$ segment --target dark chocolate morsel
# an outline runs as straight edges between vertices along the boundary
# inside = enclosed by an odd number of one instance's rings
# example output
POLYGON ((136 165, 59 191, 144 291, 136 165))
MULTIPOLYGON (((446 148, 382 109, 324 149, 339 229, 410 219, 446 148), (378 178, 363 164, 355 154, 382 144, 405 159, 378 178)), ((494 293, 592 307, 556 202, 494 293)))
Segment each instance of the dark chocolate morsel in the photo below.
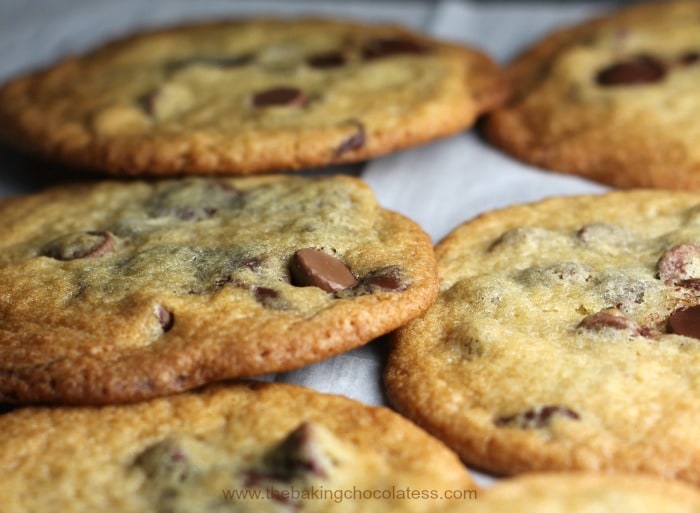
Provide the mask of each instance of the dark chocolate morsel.
POLYGON ((279 296, 278 292, 273 289, 266 287, 255 287, 255 296, 258 301, 262 301, 279 298, 277 297, 279 296))
POLYGON ((174 315, 164 307, 159 304, 157 312, 158 320, 164 332, 168 332, 173 327, 174 323, 174 315))
POLYGON ((355 132, 345 139, 335 150, 333 154, 333 158, 336 159, 348 152, 362 148, 366 141, 366 136, 364 126, 360 121, 352 121, 352 123, 355 127, 355 132))
POLYGON ((110 231, 87 231, 85 232, 79 232, 66 235, 52 241, 45 247, 42 253, 45 256, 64 261, 86 258, 95 258, 100 257, 114 250, 116 246, 116 238, 110 231))
POLYGON ((327 292, 333 292, 351 288, 357 285, 357 281, 346 265, 337 258, 322 251, 314 248, 304 248, 295 252, 291 260, 289 267, 292 279, 292 284, 296 286, 315 286, 327 292))
POLYGON ((344 65, 346 61, 346 57, 343 53, 336 51, 328 51, 330 52, 319 53, 308 56, 306 59, 307 64, 312 67, 322 69, 340 67, 344 65))
POLYGON ((373 59, 386 57, 401 54, 423 54, 427 52, 427 48, 416 41, 408 39, 398 38, 377 38, 367 41, 362 48, 362 54, 365 59, 373 59))
POLYGON ((700 52, 694 51, 690 51, 685 53, 679 58, 678 63, 682 66, 688 66, 696 64, 700 59, 700 52))
POLYGON ((513 415, 497 417, 494 421, 495 425, 500 426, 511 426, 523 429, 537 429, 546 427, 554 416, 562 416, 574 420, 580 420, 580 415, 568 407, 556 405, 548 405, 533 408, 513 415))
POLYGON ((602 86, 632 85, 653 83, 662 80, 667 72, 663 62, 653 57, 646 55, 639 55, 626 60, 615 63, 599 71, 596 76, 596 82, 602 86))
POLYGON ((671 333, 697 339, 700 339, 700 304, 686 308, 682 308, 675 311, 671 314, 668 320, 668 329, 671 333))
POLYGON ((252 102, 255 107, 270 107, 277 106, 300 107, 304 106, 308 100, 307 95, 302 91, 293 87, 278 87, 255 93, 252 98, 252 102))

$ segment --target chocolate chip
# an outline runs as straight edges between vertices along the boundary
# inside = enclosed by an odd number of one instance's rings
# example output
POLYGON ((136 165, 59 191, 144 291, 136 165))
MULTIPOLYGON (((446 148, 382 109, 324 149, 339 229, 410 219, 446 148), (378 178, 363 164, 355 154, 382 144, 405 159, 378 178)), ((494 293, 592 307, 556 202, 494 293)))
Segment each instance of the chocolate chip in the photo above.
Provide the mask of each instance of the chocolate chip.
POLYGON ((136 103, 141 110, 149 116, 153 116, 155 109, 155 101, 159 90, 151 90, 141 95, 136 99, 136 103))
POLYGON ((162 328, 164 333, 170 331, 174 324, 174 314, 173 314, 161 305, 159 305, 157 311, 158 320, 162 328))
POLYGON ((599 71, 596 77, 597 84, 604 86, 629 85, 653 83, 662 80, 666 73, 666 69, 663 63, 656 58, 646 55, 638 55, 628 60, 619 62, 611 65, 599 71))
POLYGON ((329 52, 319 53, 308 56, 306 59, 307 64, 312 67, 322 69, 338 67, 343 66, 347 60, 343 53, 336 51, 331 51, 329 52))
POLYGON ((636 323, 635 323, 616 308, 609 308, 593 314, 586 317, 579 323, 578 327, 595 331, 607 328, 623 330, 626 329, 638 330, 636 323))
POLYGON ((398 38, 378 38, 367 41, 362 48, 362 54, 365 59, 373 59, 386 57, 401 54, 423 54, 427 52, 427 48, 414 40, 398 38))
POLYGON ((88 231, 84 232, 79 232, 66 235, 52 241, 45 247, 42 253, 45 256, 64 261, 86 258, 95 258, 100 257, 114 250, 116 246, 116 239, 112 233, 108 231, 88 231))
POLYGON ((254 296, 257 301, 268 308, 283 310, 288 308, 288 304, 282 299, 277 291, 271 288, 265 287, 255 287, 254 292, 254 296))
POLYGON ((233 266, 235 268, 246 267, 253 271, 257 271, 261 266, 265 257, 247 257, 249 258, 244 258, 235 262, 233 266))
POLYGON ((681 66, 689 66, 697 63, 700 59, 700 52, 692 51, 684 53, 679 59, 678 62, 681 66))
POLYGON ((269 469, 269 477, 281 480, 290 480, 308 475, 319 477, 326 477, 332 466, 332 462, 322 446, 320 439, 319 426, 309 422, 303 422, 286 437, 267 457, 267 462, 269 469))
POLYGON ((665 284, 670 285, 693 278, 700 275, 700 246, 689 244, 681 244, 674 247, 662 255, 657 264, 658 276, 665 284))
POLYGON ((279 296, 278 292, 273 289, 265 287, 257 287, 255 290, 256 299, 257 297, 259 300, 268 299, 275 299, 279 296))
POLYGON ((279 87, 255 93, 253 96, 252 102, 255 107, 271 107, 275 106, 302 107, 308 102, 308 98, 304 92, 296 88, 290 87, 279 87))
POLYGON ((533 408, 513 415, 497 417, 494 421, 495 425, 500 426, 511 426, 523 429, 537 429, 547 427, 551 420, 555 416, 562 416, 574 420, 579 420, 580 416, 576 412, 565 406, 553 405, 546 405, 533 408))
POLYGON ((672 313, 668 320, 668 329, 671 333, 697 339, 700 339, 700 305, 696 305, 691 307, 678 309, 672 313))
POLYGON ((700 278, 693 278, 691 279, 687 279, 679 281, 676 285, 681 287, 690 289, 697 292, 700 292, 700 278))
POLYGON ((366 139, 364 126, 361 122, 352 120, 351 122, 355 127, 355 132, 345 139, 335 150, 333 154, 333 159, 336 159, 348 152, 354 151, 364 146, 366 139))
POLYGON ((351 288, 357 285, 357 281, 346 265, 337 258, 317 249, 311 248, 305 248, 295 252, 291 260, 290 269, 293 285, 300 286, 315 286, 327 292, 333 292, 351 288))
POLYGON ((256 56, 253 54, 240 54, 242 55, 222 56, 196 56, 180 59, 170 60, 165 63, 165 68, 166 72, 171 73, 178 71, 183 68, 193 65, 205 65, 223 68, 232 68, 241 66, 251 63, 256 56))
POLYGON ((188 456, 182 444, 173 439, 167 438, 148 447, 136 457, 134 464, 142 469, 148 478, 160 485, 166 485, 182 482, 189 477, 191 470, 188 456))
POLYGON ((403 279, 401 269, 396 266, 390 266, 379 270, 371 272, 362 279, 361 285, 370 288, 378 288, 393 291, 398 291, 405 290, 407 284, 403 279))

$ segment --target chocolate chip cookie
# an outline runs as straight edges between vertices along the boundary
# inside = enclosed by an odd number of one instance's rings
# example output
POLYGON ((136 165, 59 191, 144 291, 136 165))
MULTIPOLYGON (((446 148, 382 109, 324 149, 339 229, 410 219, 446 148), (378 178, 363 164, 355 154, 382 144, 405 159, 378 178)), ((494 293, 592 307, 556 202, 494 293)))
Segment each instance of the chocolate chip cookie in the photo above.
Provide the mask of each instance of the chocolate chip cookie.
POLYGON ((398 331, 385 376, 389 398, 397 408, 452 446, 469 463, 501 475, 533 470, 586 469, 590 470, 641 472, 700 483, 700 331, 700 194, 666 191, 625 191, 596 196, 556 198, 485 214, 453 230, 436 248, 441 288, 438 300, 424 316, 398 331))
POLYGON ((327 395, 291 385, 242 383, 222 385, 131 405, 92 407, 24 408, 0 416, 0 499, 4 513, 38 511, 135 513, 144 511, 294 513, 299 511, 320 512, 428 512, 447 506, 446 491, 458 490, 461 494, 475 487, 463 464, 445 446, 388 409, 368 406, 340 396, 327 395), (417 500, 412 492, 435 494, 430 500, 417 500))
POLYGON ((86 55, 67 59, 51 68, 15 79, 0 90, 0 137, 19 148, 72 165, 120 175, 222 173, 242 174, 304 168, 365 159, 451 134, 470 126, 478 114, 503 100, 507 88, 499 70, 489 58, 475 50, 435 40, 399 27, 316 19, 285 20, 265 19, 197 24, 135 35, 109 44, 86 55))
POLYGON ((477 500, 467 501, 451 509, 442 509, 448 513, 456 512, 507 513, 528 511, 542 513, 614 513, 623 511, 627 513, 692 513, 700 510, 700 491, 684 483, 667 481, 639 475, 603 475, 591 473, 551 473, 547 474, 528 474, 499 482, 494 486, 479 492, 477 500))
POLYGON ((525 52, 512 63, 508 70, 515 92, 509 104, 495 111, 485 125, 486 135, 494 144, 526 162, 555 171, 581 175, 597 181, 620 187, 653 187, 700 191, 700 151, 696 143, 700 134, 700 101, 696 92, 700 76, 700 3, 693 0, 676 0, 636 5, 607 16, 553 33, 525 52))
POLYGON ((214 380, 267 373, 296 368, 358 346, 401 325, 427 308, 438 292, 432 241, 414 222, 380 207, 366 183, 344 176, 317 178, 271 176, 232 179, 192 178, 151 182, 110 182, 54 188, 36 195, 5 200, 0 205, 0 291, 0 402, 108 403, 138 400, 182 390, 214 380))

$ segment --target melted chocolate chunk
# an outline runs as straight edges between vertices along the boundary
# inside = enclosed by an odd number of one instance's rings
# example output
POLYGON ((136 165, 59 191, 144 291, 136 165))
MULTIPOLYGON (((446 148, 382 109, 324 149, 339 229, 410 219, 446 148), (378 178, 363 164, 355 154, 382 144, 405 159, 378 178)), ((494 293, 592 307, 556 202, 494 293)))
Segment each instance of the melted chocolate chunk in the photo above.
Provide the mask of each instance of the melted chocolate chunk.
POLYGON ((308 56, 306 59, 307 64, 313 68, 324 69, 344 66, 346 62, 346 58, 343 53, 336 51, 328 51, 330 52, 319 53, 308 56))
POLYGON ((354 151, 363 147, 366 141, 366 136, 364 126, 361 122, 357 121, 352 122, 356 129, 355 132, 345 139, 335 150, 333 154, 333 158, 336 159, 348 152, 354 151))
POLYGON ((688 279, 682 280, 676 284, 679 286, 690 289, 697 292, 700 292, 700 278, 695 278, 691 279, 688 279))
POLYGON ((162 328, 164 333, 165 333, 171 330, 174 324, 174 314, 161 305, 159 305, 157 311, 158 320, 162 328))
POLYGON ((632 85, 653 83, 662 80, 667 72, 663 62, 653 57, 646 55, 638 55, 627 60, 613 64, 599 71, 596 77, 596 82, 602 86, 632 85))
POLYGON ((610 308, 593 314, 586 317, 577 325, 582 328, 596 331, 602 329, 609 328, 622 330, 626 329, 637 330, 637 325, 618 310, 610 308))
POLYGON ((255 58, 255 54, 240 54, 242 55, 222 56, 196 56, 180 59, 170 60, 165 63, 165 68, 166 72, 171 73, 178 71, 183 68, 193 65, 204 65, 222 68, 231 68, 243 66, 252 62, 255 58))
POLYGON ((580 416, 574 411, 567 407, 556 405, 548 405, 533 408, 513 415, 497 417, 494 421, 495 425, 500 426, 511 426, 523 429, 538 429, 547 427, 554 416, 562 416, 574 420, 579 420, 580 416))
POLYGON ((357 281, 346 265, 335 257, 315 248, 305 248, 295 252, 291 260, 289 267, 292 279, 292 284, 296 286, 312 286, 320 288, 327 292, 333 292, 351 288, 357 285, 357 281))
POLYGON ((327 477, 332 462, 321 445, 317 431, 317 427, 312 423, 304 422, 295 429, 269 454, 267 461, 270 472, 269 476, 276 479, 287 481, 306 476, 327 477))
POLYGON ((293 87, 279 87, 255 93, 252 99, 253 106, 260 108, 265 107, 281 106, 294 107, 303 107, 308 101, 307 95, 302 91, 293 87))
POLYGON ((696 64, 700 59, 700 52, 690 51, 685 53, 679 58, 678 63, 682 66, 690 66, 696 64))
POLYGON ((401 291, 406 289, 407 283, 402 279, 402 269, 394 265, 371 272, 361 280, 361 285, 370 289, 377 288, 393 291, 401 291))
POLYGON ((260 299, 274 299, 279 296, 278 292, 273 289, 265 287, 257 287, 255 291, 256 297, 260 299))
POLYGON ((85 258, 95 258, 103 256, 114 250, 116 246, 116 239, 112 233, 108 231, 85 231, 66 235, 51 242, 44 248, 42 255, 59 260, 66 261, 85 258))
POLYGON ((659 277, 665 284, 670 285, 686 280, 694 278, 697 270, 700 270, 700 246, 689 244, 681 244, 674 247, 662 255, 657 264, 657 268, 659 277))
POLYGON ((696 305, 691 307, 679 309, 673 312, 669 318, 667 325, 669 332, 679 335, 697 339, 700 339, 700 305, 696 305))
POLYGON ((282 299, 277 291, 271 288, 265 287, 254 287, 254 296, 257 302, 268 308, 283 310, 288 308, 288 304, 282 299))
POLYGON ((414 40, 398 38, 377 38, 367 41, 362 48, 362 54, 365 59, 374 59, 403 54, 423 54, 427 52, 427 48, 414 40))

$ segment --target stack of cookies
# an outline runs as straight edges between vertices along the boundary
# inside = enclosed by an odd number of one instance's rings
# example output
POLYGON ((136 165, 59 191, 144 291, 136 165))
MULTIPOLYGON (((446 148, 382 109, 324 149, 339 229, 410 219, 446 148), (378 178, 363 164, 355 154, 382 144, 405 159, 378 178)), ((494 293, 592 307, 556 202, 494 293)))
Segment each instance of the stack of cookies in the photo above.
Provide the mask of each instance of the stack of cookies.
POLYGON ((483 53, 396 27, 316 19, 225 21, 178 27, 135 35, 14 80, 0 88, 0 138, 51 162, 113 176, 96 183, 65 185, 0 202, 0 312, 0 506, 3 512, 398 511, 599 511, 700 511, 700 458, 700 328, 700 196, 694 193, 644 190, 547 201, 488 213, 459 227, 436 247, 412 220, 380 207, 368 185, 353 176, 274 174, 366 159, 457 133, 486 113, 485 134, 498 145, 533 163, 622 185, 694 188, 693 162, 677 172, 686 180, 672 183, 659 172, 690 144, 690 136, 660 138, 665 121, 656 121, 657 103, 675 93, 684 106, 699 50, 700 4, 684 0, 636 8, 553 35, 503 72, 483 53), (298 368, 347 351, 391 332, 395 341, 385 374, 387 395, 394 408, 430 433, 392 411, 290 385, 239 380, 298 368), (591 118, 605 111, 611 132, 649 118, 626 147, 590 126, 591 118), (461 460, 495 474, 528 473, 479 491, 461 460), (662 69, 659 77, 642 79, 649 60, 662 69), (658 56, 647 56, 659 38, 658 56), (608 138, 606 149, 590 142, 608 138))

